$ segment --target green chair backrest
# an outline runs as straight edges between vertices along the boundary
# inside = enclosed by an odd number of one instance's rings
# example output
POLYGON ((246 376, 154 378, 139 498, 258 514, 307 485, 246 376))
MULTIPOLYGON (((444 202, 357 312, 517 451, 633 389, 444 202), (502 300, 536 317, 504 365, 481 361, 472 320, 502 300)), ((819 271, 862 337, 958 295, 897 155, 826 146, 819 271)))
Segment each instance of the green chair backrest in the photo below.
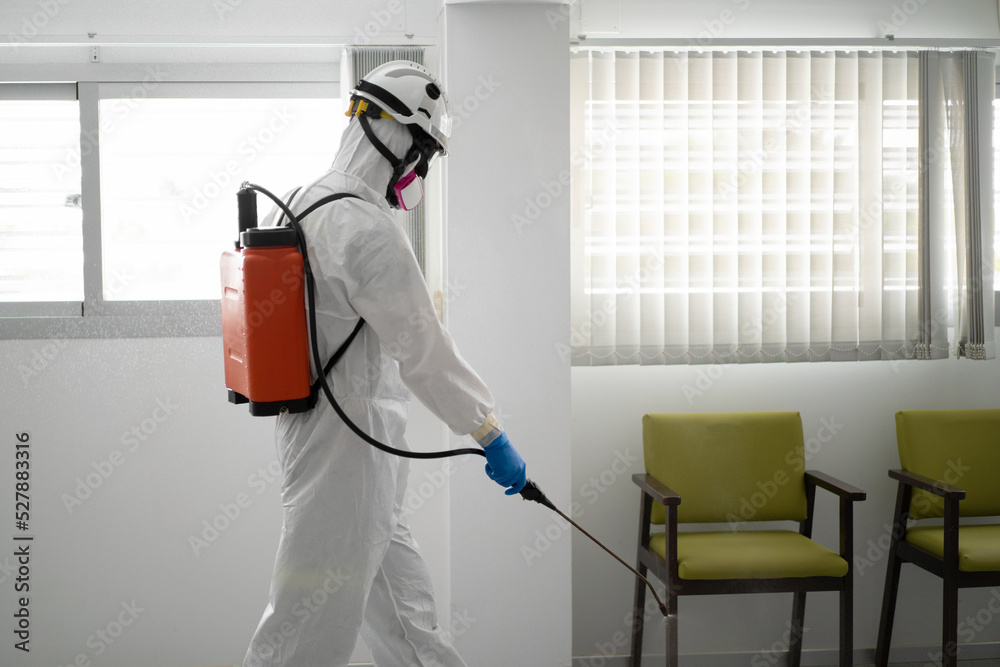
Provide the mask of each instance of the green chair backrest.
MULTIPOLYGON (((807 506, 804 479, 804 446, 801 419, 798 412, 713 413, 691 414, 669 413, 648 414, 643 416, 643 441, 646 472, 662 482, 680 495, 678 522, 701 523, 785 520, 802 521, 807 517, 807 506)), ((664 507, 654 502, 652 522, 663 523, 665 519, 664 507)))
MULTIPOLYGON (((959 503, 960 516, 987 516, 1000 515, 1000 409, 978 409, 974 410, 910 410, 897 412, 895 416, 898 449, 901 466, 907 470, 967 491, 966 498, 959 503)), ((944 499, 924 491, 913 490, 909 511, 912 519, 943 516, 944 499)))

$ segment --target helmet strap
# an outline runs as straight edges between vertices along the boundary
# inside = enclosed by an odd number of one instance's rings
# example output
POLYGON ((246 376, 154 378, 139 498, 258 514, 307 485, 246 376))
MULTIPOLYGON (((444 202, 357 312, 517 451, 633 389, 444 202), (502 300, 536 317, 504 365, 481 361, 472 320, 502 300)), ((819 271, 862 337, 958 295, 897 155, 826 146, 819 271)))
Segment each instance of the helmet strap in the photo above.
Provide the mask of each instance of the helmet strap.
MULTIPOLYGON (((398 158, 377 136, 372 129, 368 118, 364 115, 357 115, 363 131, 370 142, 389 163, 393 167, 392 175, 386 189, 385 197, 392 208, 402 208, 409 211, 416 206, 422 196, 422 189, 417 176, 421 176, 419 167, 424 162, 422 158, 414 160, 398 158), (407 196, 403 196, 404 191, 407 196)), ((407 154, 407 159, 414 150, 412 145, 407 154)), ((426 176, 426 166, 422 170, 426 176)))
POLYGON ((367 117, 359 114, 358 119, 362 127, 364 133, 372 145, 388 160, 395 170, 402 164, 402 160, 396 157, 392 152, 377 136, 372 129, 369 121, 367 117))

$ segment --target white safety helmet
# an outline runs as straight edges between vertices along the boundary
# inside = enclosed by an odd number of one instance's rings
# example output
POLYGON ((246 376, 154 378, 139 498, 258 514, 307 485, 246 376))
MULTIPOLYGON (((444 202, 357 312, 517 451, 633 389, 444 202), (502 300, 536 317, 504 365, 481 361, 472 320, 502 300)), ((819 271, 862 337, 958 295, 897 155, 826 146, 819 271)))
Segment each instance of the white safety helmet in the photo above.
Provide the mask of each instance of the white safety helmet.
POLYGON ((440 145, 440 155, 446 155, 451 126, 447 97, 440 83, 427 68, 410 61, 396 60, 377 67, 362 78, 352 92, 351 103, 347 116, 353 116, 365 113, 363 102, 375 104, 382 113, 405 125, 416 125, 440 145))
POLYGON ((347 116, 356 117, 369 141, 391 165, 393 169, 385 195, 390 206, 410 211, 419 204, 423 195, 421 180, 426 177, 429 168, 437 155, 446 155, 451 126, 447 100, 440 84, 426 68, 410 61, 396 60, 377 67, 359 81, 352 93, 347 116), (389 118, 406 126, 414 140, 404 156, 397 156, 380 140, 371 128, 371 123, 389 118))

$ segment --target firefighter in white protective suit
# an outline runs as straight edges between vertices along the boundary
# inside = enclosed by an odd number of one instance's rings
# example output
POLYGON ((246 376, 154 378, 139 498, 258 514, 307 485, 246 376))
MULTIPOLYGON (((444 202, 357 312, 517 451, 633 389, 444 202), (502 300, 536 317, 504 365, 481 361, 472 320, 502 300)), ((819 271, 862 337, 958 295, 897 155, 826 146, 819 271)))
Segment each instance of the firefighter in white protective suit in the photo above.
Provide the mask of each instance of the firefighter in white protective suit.
MULTIPOLYGON (((447 101, 440 84, 422 65, 396 60, 373 70, 352 91, 349 123, 331 169, 295 196, 290 207, 296 215, 324 196, 339 193, 357 195, 321 207, 301 220, 316 284, 316 316, 320 357, 328 360, 363 317, 365 324, 327 377, 340 406, 355 424, 379 441, 403 450, 410 391, 458 435, 470 434, 485 450, 487 474, 510 494, 518 493, 526 482, 525 464, 493 413, 494 400, 488 388, 461 356, 441 323, 406 235, 391 213, 391 208, 412 209, 422 196, 421 180, 434 156, 446 154, 449 131, 447 101)), ((360 633, 378 667, 465 665, 438 624, 428 572, 403 518, 401 505, 408 471, 407 461, 364 443, 339 417, 323 397, 311 411, 277 416, 275 438, 283 474, 283 525, 267 605, 244 659, 243 667, 339 667, 347 664, 360 633)))

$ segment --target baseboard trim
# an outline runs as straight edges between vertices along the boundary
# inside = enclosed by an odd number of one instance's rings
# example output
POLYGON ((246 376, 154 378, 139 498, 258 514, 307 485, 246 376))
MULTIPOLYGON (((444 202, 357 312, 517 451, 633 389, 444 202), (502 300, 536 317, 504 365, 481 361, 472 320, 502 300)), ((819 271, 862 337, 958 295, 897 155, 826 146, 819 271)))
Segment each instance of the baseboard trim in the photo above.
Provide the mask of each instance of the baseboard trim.
MULTIPOLYGON (((750 667, 787 667, 787 662, 785 653, 773 654, 768 652, 682 653, 679 660, 683 667, 750 667)), ((890 663, 939 664, 940 645, 895 646, 890 653, 890 663)), ((1000 642, 977 642, 959 646, 959 656, 960 660, 1000 660, 1000 642)), ((626 654, 609 656, 595 655, 591 656, 574 656, 571 667, 627 667, 629 658, 626 654)), ((839 653, 837 649, 802 649, 802 667, 834 666, 839 664, 839 653)), ((874 664, 875 648, 854 650, 853 665, 870 665, 874 664)), ((646 665, 664 664, 664 654, 644 654, 643 661, 646 665)))

